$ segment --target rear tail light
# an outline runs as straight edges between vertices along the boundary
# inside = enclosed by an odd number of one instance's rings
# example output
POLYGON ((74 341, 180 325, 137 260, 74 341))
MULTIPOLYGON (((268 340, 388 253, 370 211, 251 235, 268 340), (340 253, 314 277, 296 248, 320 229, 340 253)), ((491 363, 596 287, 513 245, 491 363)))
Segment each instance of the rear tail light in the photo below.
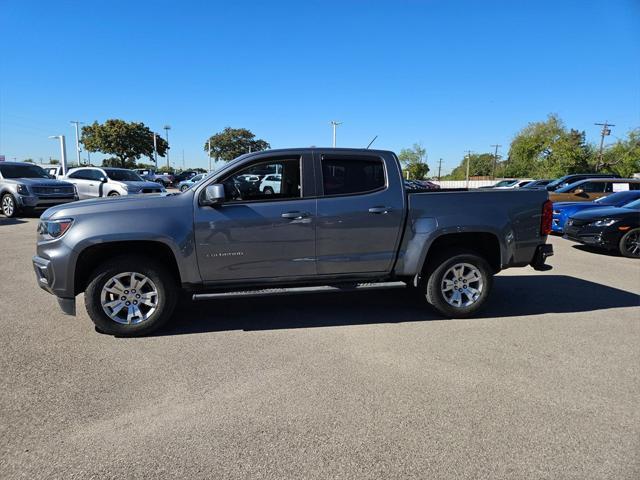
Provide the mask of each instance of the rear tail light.
POLYGON ((541 222, 540 231, 541 235, 545 236, 550 234, 552 230, 553 210, 553 204, 550 200, 546 200, 543 205, 542 210, 541 222))

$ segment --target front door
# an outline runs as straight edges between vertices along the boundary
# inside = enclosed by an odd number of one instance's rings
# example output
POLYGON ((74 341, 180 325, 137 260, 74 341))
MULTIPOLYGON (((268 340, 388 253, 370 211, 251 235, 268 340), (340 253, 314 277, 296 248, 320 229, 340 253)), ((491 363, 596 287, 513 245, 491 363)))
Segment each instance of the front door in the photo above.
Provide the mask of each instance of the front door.
MULTIPOLYGON (((324 193, 318 199, 317 242, 317 268, 319 274, 333 275, 361 273, 388 272, 391 268, 397 251, 404 210, 404 197, 399 171, 387 172, 384 159, 373 154, 360 154, 342 155, 325 152, 316 158, 316 171, 321 172, 319 189, 324 193)), ((394 166, 396 162, 388 162, 394 166)))
POLYGON ((195 231, 197 252, 201 276, 206 283, 225 282, 237 280, 262 281, 316 276, 315 250, 316 200, 303 190, 303 175, 313 176, 312 162, 301 155, 257 160, 215 181, 224 185, 226 196, 224 203, 214 207, 198 205, 195 212, 195 231), (263 184, 264 177, 280 172, 280 183, 268 189, 263 184))

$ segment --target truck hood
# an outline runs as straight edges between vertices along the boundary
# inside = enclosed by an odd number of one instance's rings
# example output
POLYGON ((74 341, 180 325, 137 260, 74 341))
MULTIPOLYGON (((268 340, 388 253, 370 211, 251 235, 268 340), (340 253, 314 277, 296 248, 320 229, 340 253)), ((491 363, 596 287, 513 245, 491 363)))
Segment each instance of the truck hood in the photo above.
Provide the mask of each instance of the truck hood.
POLYGON ((49 186, 54 187, 69 186, 73 185, 69 182, 54 179, 36 178, 12 178, 3 180, 23 184, 29 186, 49 186))
MULTIPOLYGON (((133 195, 128 195, 113 197, 105 197, 94 199, 83 200, 56 206, 48 209, 42 214, 41 218, 46 220, 53 218, 75 217, 85 215, 96 215, 122 212, 123 219, 132 220, 131 215, 136 211, 145 210, 147 215, 152 214, 161 214, 162 210, 172 205, 177 198, 185 195, 183 194, 167 193, 159 193, 157 194, 133 195), (150 209, 158 209, 153 213, 150 209)), ((156 188, 158 184, 153 184, 156 188)))
POLYGON ((625 216, 635 214, 640 216, 640 211, 619 207, 608 207, 606 208, 587 209, 572 215, 571 218, 582 220, 596 220, 600 218, 616 218, 625 216))

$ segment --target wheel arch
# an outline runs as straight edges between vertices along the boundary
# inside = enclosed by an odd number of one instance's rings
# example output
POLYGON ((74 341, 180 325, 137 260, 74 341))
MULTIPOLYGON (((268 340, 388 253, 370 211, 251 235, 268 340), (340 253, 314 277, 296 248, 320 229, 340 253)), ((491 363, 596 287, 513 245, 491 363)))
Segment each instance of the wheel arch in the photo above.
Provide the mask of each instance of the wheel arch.
POLYGON ((125 241, 116 241, 96 244, 89 246, 81 251, 75 263, 74 278, 74 294, 76 295, 84 291, 90 281, 90 275, 98 266, 106 260, 115 256, 128 255, 138 255, 152 258, 166 267, 179 285, 181 282, 181 276, 177 261, 173 251, 170 246, 160 241, 148 240, 127 240, 125 241))
POLYGON ((495 273, 499 272, 502 267, 502 252, 500 243, 496 234, 489 232, 460 232, 458 233, 445 233, 438 236, 432 241, 427 250, 421 266, 420 273, 424 273, 430 266, 432 261, 437 258, 440 253, 452 248, 465 249, 480 255, 485 258, 495 273))

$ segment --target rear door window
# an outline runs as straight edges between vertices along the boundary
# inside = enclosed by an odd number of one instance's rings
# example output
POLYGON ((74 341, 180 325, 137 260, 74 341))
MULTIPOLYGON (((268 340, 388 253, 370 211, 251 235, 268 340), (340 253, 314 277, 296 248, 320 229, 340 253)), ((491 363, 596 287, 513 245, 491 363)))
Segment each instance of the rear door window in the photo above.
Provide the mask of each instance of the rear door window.
POLYGON ((322 173, 323 191, 325 196, 336 195, 348 195, 361 194, 375 191, 384 188, 386 184, 384 166, 382 160, 374 157, 365 159, 351 159, 324 157, 321 162, 322 166, 322 173))

